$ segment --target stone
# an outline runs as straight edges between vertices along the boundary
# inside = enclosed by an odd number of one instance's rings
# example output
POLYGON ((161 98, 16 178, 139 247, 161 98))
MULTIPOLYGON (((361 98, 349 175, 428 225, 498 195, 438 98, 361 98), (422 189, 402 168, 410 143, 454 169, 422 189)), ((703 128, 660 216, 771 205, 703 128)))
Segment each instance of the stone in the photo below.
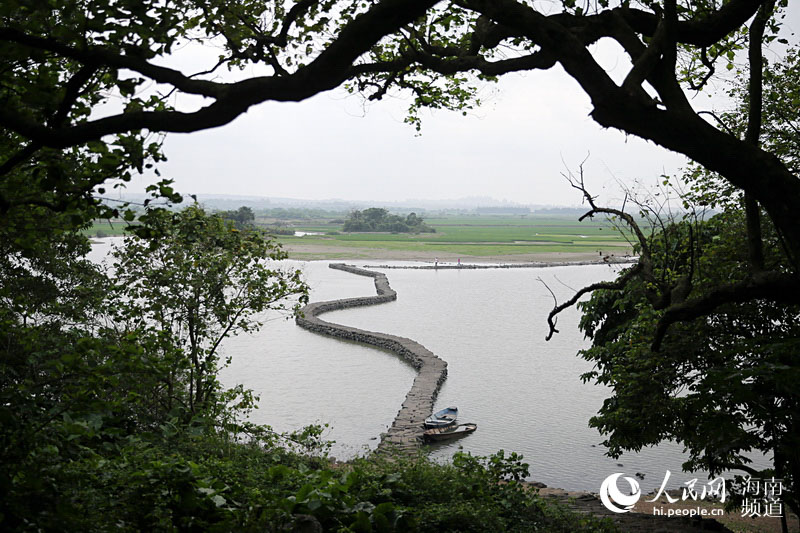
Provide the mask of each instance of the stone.
POLYGON ((410 339, 386 334, 366 331, 321 320, 317 315, 330 311, 352 307, 378 304, 396 300, 397 294, 390 286, 385 274, 339 263, 329 264, 331 268, 374 278, 377 296, 345 299, 311 303, 302 308, 296 320, 297 325, 315 333, 352 340, 386 349, 403 358, 417 370, 418 374, 392 425, 386 433, 381 434, 381 441, 378 447, 378 452, 384 452, 387 446, 402 452, 413 454, 421 443, 424 429, 421 422, 431 413, 434 401, 442 384, 447 377, 447 363, 420 344, 410 339))

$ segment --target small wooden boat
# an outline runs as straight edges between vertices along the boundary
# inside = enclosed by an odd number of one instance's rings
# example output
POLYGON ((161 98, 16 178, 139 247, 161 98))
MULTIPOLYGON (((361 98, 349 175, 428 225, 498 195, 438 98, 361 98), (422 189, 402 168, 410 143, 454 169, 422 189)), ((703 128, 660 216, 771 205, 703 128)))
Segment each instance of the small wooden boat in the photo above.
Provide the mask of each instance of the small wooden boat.
POLYGON ((473 432, 477 429, 477 424, 471 423, 467 423, 456 426, 454 425, 444 427, 429 429, 423 433, 425 439, 433 441, 438 441, 465 436, 473 432))
POLYGON ((458 412, 457 407, 448 407, 433 414, 429 417, 425 419, 424 424, 425 428, 436 428, 445 427, 453 424, 456 420, 458 412))

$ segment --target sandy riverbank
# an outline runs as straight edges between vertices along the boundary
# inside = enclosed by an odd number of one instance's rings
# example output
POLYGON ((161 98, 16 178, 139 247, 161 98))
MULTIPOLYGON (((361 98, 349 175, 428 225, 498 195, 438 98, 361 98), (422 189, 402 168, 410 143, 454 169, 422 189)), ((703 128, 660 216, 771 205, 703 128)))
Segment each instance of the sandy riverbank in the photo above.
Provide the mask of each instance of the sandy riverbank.
POLYGON ((438 259, 440 264, 455 263, 460 259, 462 263, 523 263, 546 262, 580 262, 593 261, 602 262, 602 257, 595 252, 552 252, 521 254, 478 256, 437 252, 430 252, 407 250, 395 250, 379 248, 343 247, 307 244, 285 244, 284 248, 292 259, 305 260, 385 260, 433 262, 438 259))

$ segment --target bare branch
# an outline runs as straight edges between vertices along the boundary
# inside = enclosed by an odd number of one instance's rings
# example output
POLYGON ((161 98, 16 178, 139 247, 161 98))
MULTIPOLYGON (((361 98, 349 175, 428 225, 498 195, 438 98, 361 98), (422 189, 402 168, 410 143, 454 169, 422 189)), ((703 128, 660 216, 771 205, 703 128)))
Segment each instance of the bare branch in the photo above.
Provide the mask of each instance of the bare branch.
POLYGON ((562 174, 572 187, 581 192, 584 198, 592 209, 580 217, 578 221, 582 221, 587 217, 591 218, 596 214, 602 213, 617 216, 627 223, 636 236, 641 248, 641 257, 648 263, 650 263, 650 254, 649 245, 645 236, 633 217, 629 214, 623 211, 617 209, 602 207, 598 207, 595 203, 595 198, 588 191, 585 186, 583 166, 586 159, 579 165, 579 176, 577 179, 570 171, 566 174, 562 174))
MULTIPOLYGON (((549 327, 549 332, 546 337, 547 342, 551 339, 554 333, 558 333, 556 326, 556 316, 564 310, 576 304, 581 297, 596 290, 620 290, 624 288, 629 281, 641 273, 643 266, 641 262, 632 266, 621 276, 616 280, 612 282, 598 282, 585 287, 576 292, 570 299, 563 303, 555 305, 549 314, 547 319, 549 327)), ((554 294, 553 299, 557 301, 554 294)), ((544 282, 539 277, 539 281, 544 282)), ((544 285, 550 290, 546 284, 544 285)))

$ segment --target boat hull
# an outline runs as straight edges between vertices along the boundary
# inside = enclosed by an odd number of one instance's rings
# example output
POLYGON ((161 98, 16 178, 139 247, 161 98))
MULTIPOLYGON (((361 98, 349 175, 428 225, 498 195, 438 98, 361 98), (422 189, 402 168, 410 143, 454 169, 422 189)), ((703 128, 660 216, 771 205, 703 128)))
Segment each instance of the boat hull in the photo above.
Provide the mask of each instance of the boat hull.
POLYGON ((462 437, 472 433, 477 430, 477 424, 471 423, 457 425, 447 427, 430 429, 425 431, 423 435, 426 440, 433 441, 439 441, 452 439, 462 437))
POLYGON ((458 413, 458 409, 455 407, 448 407, 437 412, 425 419, 424 424, 425 428, 438 428, 450 426, 455 423, 458 413))

